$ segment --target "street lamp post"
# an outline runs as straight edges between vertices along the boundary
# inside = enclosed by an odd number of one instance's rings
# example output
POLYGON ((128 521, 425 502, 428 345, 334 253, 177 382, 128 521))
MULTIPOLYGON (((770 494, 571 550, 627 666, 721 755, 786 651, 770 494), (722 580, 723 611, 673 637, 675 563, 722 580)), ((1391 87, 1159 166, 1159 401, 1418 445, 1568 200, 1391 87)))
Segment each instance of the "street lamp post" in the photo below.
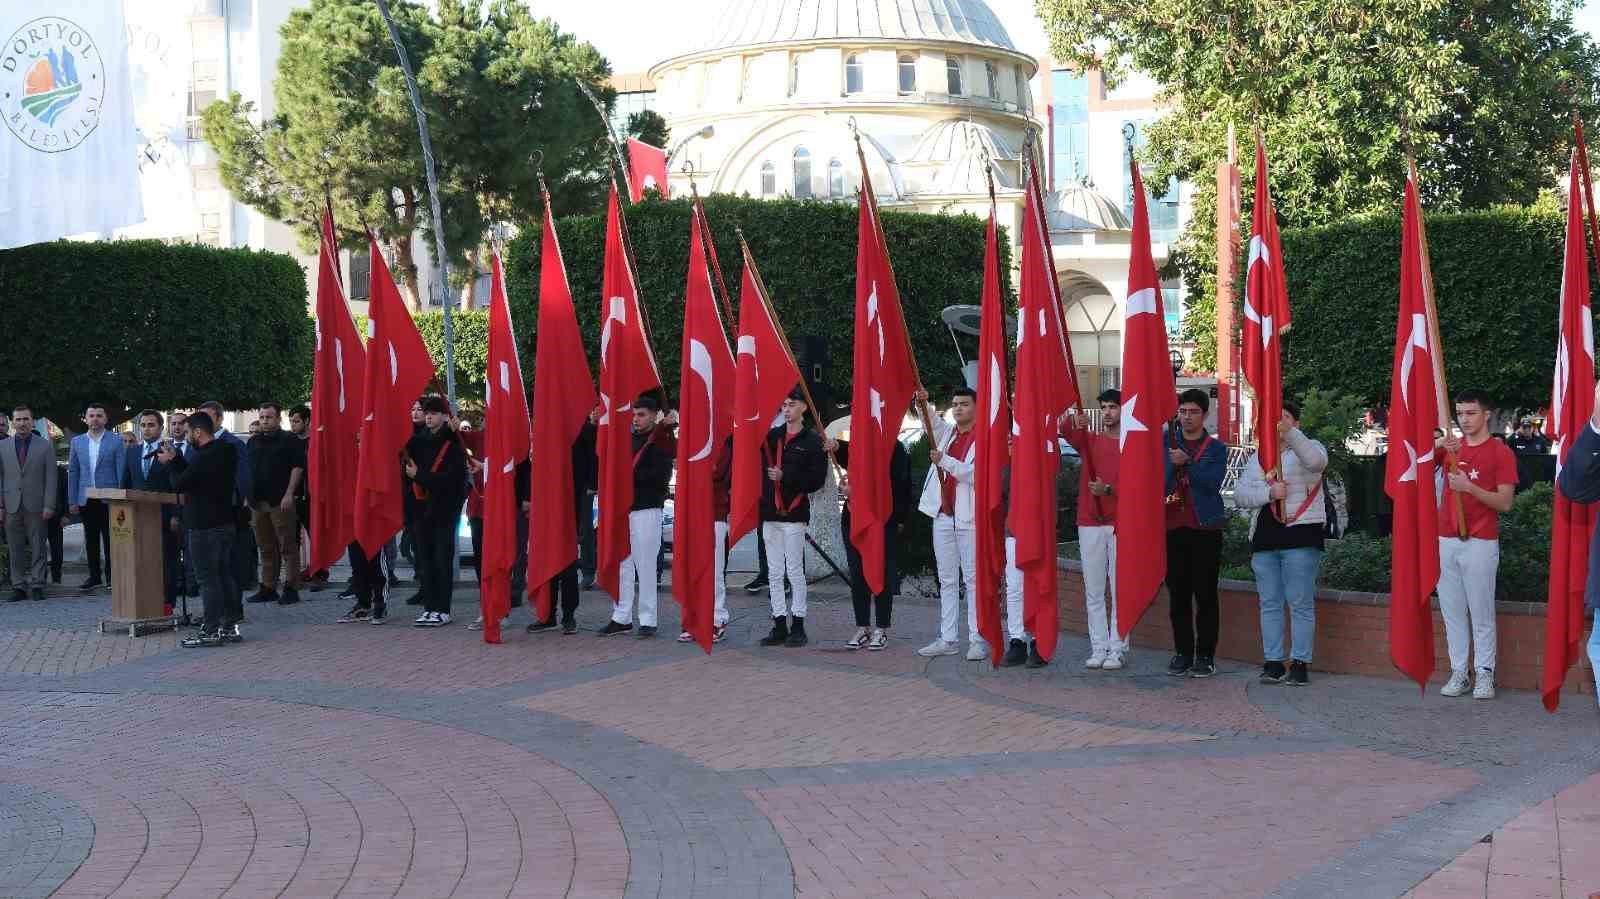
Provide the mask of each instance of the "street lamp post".
POLYGON ((691 141, 696 138, 708 138, 714 135, 714 126, 709 124, 690 134, 678 141, 669 151, 666 162, 666 168, 670 176, 672 163, 676 155, 691 141))

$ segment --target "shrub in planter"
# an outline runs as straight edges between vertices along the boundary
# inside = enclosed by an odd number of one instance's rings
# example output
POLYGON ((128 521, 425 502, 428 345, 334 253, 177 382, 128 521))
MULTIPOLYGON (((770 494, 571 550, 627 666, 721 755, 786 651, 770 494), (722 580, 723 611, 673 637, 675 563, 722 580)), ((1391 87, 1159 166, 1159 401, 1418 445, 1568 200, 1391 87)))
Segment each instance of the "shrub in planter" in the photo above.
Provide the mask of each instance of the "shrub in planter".
POLYGON ((1382 593, 1387 593, 1390 588, 1390 571, 1392 564, 1392 550, 1389 538, 1354 532, 1339 540, 1326 542, 1317 585, 1328 589, 1382 593))
POLYGON ((1511 510, 1500 518, 1500 557, 1497 575, 1497 596, 1498 600, 1544 602, 1547 598, 1551 522, 1553 503, 1553 486, 1546 482, 1536 484, 1516 496, 1511 510))

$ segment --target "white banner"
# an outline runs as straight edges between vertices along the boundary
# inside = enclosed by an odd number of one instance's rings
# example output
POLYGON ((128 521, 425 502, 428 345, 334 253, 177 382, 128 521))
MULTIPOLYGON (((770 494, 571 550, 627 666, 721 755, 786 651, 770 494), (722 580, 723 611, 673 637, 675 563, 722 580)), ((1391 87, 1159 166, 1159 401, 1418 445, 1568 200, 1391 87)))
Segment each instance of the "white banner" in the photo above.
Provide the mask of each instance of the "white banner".
POLYGON ((0 162, 0 248, 20 246, 88 232, 108 235, 115 229, 144 220, 136 160, 140 142, 134 122, 127 33, 121 2, 102 0, 53 0, 48 4, 9 2, 0 5, 0 162))
POLYGON ((192 63, 189 5, 171 0, 124 0, 124 10, 127 22, 129 61, 136 127, 139 133, 137 163, 146 218, 145 223, 117 230, 116 237, 135 237, 196 239, 200 226, 187 151, 187 122, 192 63))

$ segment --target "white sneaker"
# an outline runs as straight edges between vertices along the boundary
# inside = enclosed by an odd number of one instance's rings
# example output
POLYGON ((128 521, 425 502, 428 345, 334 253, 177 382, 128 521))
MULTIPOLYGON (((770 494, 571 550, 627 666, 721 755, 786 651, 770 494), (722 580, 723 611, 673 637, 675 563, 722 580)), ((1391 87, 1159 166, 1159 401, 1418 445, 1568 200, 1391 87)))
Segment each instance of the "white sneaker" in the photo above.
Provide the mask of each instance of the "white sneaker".
POLYGON ((1453 671, 1449 679, 1440 691, 1440 695, 1448 697, 1459 697, 1466 693, 1469 683, 1469 679, 1466 671, 1453 671))
POLYGON ((437 613, 431 612, 422 612, 414 622, 414 627, 431 627, 436 626, 435 617, 437 613))
POLYGON ((436 626, 441 626, 451 624, 451 617, 449 613, 434 613, 435 615, 434 621, 436 626))
POLYGON ((1496 693, 1494 683, 1493 669, 1477 668, 1473 694, 1474 699, 1486 700, 1495 698, 1496 693))
POLYGON ((471 624, 467 624, 467 629, 476 631, 477 630, 481 630, 483 625, 483 618, 480 614, 471 624))
POLYGON ((1102 667, 1103 670, 1120 670, 1123 666, 1123 660, 1120 652, 1114 651, 1107 651, 1102 667))
POLYGON ((986 641, 977 640, 969 641, 969 645, 965 657, 969 661, 982 661, 990 658, 990 650, 986 641))
POLYGON ((1094 648, 1090 656, 1084 661, 1085 668, 1092 669, 1099 669, 1103 668, 1107 655, 1106 651, 1101 648, 1094 648))
POLYGON ((920 656, 927 657, 950 656, 958 653, 958 647, 952 643, 948 643, 941 639, 936 639, 917 651, 920 656))

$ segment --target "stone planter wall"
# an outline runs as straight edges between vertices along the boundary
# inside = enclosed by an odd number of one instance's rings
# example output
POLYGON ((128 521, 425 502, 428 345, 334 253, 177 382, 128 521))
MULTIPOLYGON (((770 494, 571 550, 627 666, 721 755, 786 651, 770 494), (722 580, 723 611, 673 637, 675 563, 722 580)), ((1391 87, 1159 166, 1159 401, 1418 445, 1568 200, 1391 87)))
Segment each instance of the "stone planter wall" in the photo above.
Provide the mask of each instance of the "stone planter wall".
MULTIPOLYGON (((1348 673, 1394 678, 1403 677, 1389 661, 1387 594, 1318 590, 1313 671, 1348 673)), ((1543 603, 1499 602, 1497 608, 1498 657, 1496 683, 1505 688, 1537 690, 1542 674, 1545 616, 1543 603)), ((1253 582, 1222 580, 1219 593, 1220 619, 1218 657, 1259 664, 1262 658, 1258 598, 1253 582)), ((1063 631, 1086 633, 1081 564, 1063 559, 1058 585, 1060 625, 1063 631)), ((1165 588, 1133 631, 1134 645, 1169 649, 1172 644, 1165 588)), ((1581 652, 1579 662, 1569 672, 1563 692, 1593 696, 1596 686, 1587 656, 1581 652)), ((1444 624, 1435 602, 1433 610, 1436 664, 1434 681, 1442 681, 1449 673, 1444 624)))

